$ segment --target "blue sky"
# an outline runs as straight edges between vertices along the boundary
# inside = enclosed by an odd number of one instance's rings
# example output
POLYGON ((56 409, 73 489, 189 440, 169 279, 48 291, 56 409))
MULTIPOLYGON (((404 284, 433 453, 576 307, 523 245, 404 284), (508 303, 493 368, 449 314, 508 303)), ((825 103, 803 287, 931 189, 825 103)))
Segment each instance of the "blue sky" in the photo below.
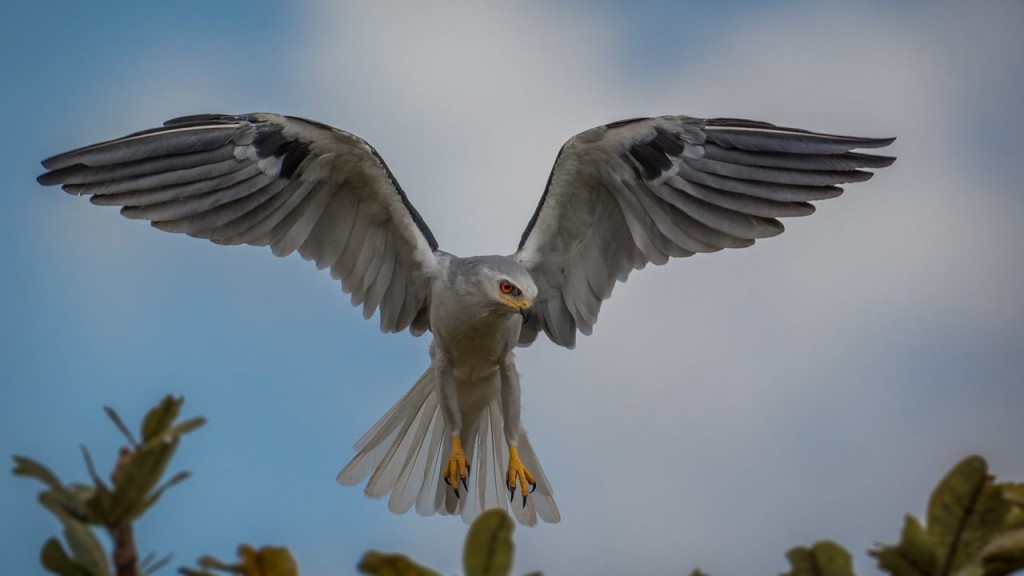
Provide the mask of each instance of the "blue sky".
MULTIPOLYGON (((904 512, 921 513, 931 484, 963 454, 981 452, 999 476, 1024 480, 1024 333, 1020 166, 1024 159, 1024 45, 1021 3, 847 2, 718 3, 695 9, 676 3, 520 3, 513 7, 380 3, 60 3, 43 1, 8 5, 0 22, 2 253, 0 257, 0 457, 24 453, 47 463, 67 480, 85 478, 77 444, 89 445, 101 468, 110 469, 119 437, 100 409, 109 403, 133 423, 166 392, 186 395, 186 413, 206 415, 211 424, 185 441, 176 465, 195 472, 138 526, 141 547, 176 554, 176 566, 206 553, 229 556, 239 542, 290 544, 307 574, 348 573, 366 548, 400 550, 449 573, 457 571, 465 527, 458 519, 391 515, 386 505, 333 482, 357 438, 409 387, 426 365, 428 338, 378 334, 328 276, 297 257, 276 260, 266 249, 219 246, 154 230, 34 182, 46 156, 191 113, 271 111, 311 117, 359 134, 378 148, 445 249, 461 255, 511 252, 532 212, 560 144, 571 135, 597 124, 640 115, 740 116, 818 130, 897 137, 898 163, 755 248, 692 258, 636 273, 607 303, 594 333, 570 353, 544 342, 520 352, 525 421, 559 500, 563 523, 518 530, 518 571, 683 574, 695 565, 717 575, 780 572, 787 547, 829 537, 853 550, 861 573, 874 573, 863 549, 896 538, 904 512)), ((0 474, 0 553, 10 574, 37 574, 37 549, 59 526, 36 505, 34 483, 0 474)))

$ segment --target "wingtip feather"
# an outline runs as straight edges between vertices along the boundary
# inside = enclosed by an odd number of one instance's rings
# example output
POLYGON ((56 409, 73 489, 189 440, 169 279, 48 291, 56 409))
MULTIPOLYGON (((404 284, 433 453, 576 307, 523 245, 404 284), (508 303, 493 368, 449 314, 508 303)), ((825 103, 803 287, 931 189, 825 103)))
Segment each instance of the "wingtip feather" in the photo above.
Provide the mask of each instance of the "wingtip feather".
POLYGON ((66 174, 65 170, 73 167, 68 167, 66 168, 50 170, 39 175, 36 179, 39 184, 45 186, 52 186, 62 184, 64 181, 64 174, 66 174))

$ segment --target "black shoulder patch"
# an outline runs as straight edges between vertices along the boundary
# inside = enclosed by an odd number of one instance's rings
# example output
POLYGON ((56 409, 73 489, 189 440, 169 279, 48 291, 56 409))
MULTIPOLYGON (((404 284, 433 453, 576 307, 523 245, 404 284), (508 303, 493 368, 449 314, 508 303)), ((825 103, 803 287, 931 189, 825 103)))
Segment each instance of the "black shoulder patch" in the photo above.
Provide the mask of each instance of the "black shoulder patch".
POLYGON ((280 178, 291 178, 295 171, 309 155, 310 147, 310 143, 297 140, 290 140, 279 146, 274 155, 282 157, 282 161, 279 174, 280 178))
POLYGON ((278 176, 285 179, 290 178, 305 159, 309 156, 310 144, 301 140, 288 138, 283 133, 282 127, 274 124, 268 124, 258 127, 253 142, 258 157, 262 158, 273 157, 282 159, 278 176))
POLYGON ((684 150, 684 145, 671 133, 661 128, 656 128, 656 135, 651 144, 659 147, 666 154, 670 156, 679 156, 684 150))
POLYGON ((283 134, 283 130, 281 126, 270 124, 272 125, 264 125, 257 128, 253 143, 259 158, 266 158, 273 155, 280 157, 276 153, 278 149, 289 141, 283 134))
POLYGON ((634 144, 629 150, 630 156, 634 159, 637 175, 649 180, 655 179, 673 166, 672 158, 682 153, 684 149, 683 144, 671 133, 661 128, 655 128, 655 135, 651 140, 634 144))

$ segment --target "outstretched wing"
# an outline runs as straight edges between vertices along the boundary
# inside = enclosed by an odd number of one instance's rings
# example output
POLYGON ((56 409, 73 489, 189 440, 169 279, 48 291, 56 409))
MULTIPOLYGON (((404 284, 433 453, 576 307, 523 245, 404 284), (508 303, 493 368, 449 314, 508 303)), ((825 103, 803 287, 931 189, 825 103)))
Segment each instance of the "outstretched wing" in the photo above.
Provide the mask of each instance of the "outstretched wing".
POLYGON ((67 193, 90 196, 93 204, 121 206, 125 217, 150 220, 154 227, 226 244, 269 245, 278 257, 297 251, 320 268, 328 268, 368 319, 379 306, 381 330, 391 333, 409 328, 416 335, 428 329, 429 278, 437 272, 436 241, 377 152, 362 139, 326 125, 294 117, 260 113, 241 115, 200 115, 173 119, 160 127, 57 155, 42 162, 47 171, 37 179, 44 185, 62 184, 67 193))
POLYGON ((632 270, 642 268, 648 263, 663 264, 670 258, 749 246, 756 240, 781 234, 785 228, 776 218, 809 215, 815 208, 808 202, 835 197, 843 192, 836 184, 868 180, 873 174, 861 169, 888 167, 896 158, 856 153, 852 149, 884 147, 895 140, 838 136, 780 127, 767 123, 733 119, 702 119, 680 116, 626 120, 591 129, 570 139, 559 152, 539 205, 521 239, 516 256, 531 272, 539 289, 533 317, 523 328, 519 344, 530 345, 543 330, 554 343, 573 348, 577 330, 590 335, 603 301, 609 297, 616 281, 625 281, 632 270))

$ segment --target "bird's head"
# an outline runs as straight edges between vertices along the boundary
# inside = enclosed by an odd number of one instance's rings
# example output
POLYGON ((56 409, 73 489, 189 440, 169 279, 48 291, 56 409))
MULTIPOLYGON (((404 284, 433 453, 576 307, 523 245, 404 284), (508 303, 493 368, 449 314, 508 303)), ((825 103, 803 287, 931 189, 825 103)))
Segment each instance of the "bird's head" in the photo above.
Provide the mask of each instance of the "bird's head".
POLYGON ((500 258, 490 262, 480 268, 478 289, 481 289, 497 310, 520 314, 525 322, 529 320, 531 315, 531 307, 538 293, 538 289, 529 271, 517 262, 509 258, 500 258))

